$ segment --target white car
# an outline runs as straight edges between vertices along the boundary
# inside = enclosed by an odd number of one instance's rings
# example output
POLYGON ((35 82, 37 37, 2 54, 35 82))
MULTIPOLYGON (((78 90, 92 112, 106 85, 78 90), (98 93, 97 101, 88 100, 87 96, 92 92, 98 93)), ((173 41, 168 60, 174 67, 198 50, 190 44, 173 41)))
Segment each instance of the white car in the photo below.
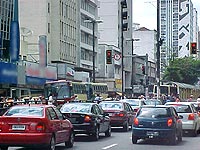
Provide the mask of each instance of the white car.
POLYGON ((193 103, 189 102, 168 102, 164 105, 170 105, 174 106, 174 107, 179 115, 183 116, 182 123, 183 134, 184 133, 190 133, 194 136, 197 136, 198 132, 200 129, 200 117, 193 103))
POLYGON ((134 111, 135 115, 136 114, 138 110, 141 106, 146 105, 144 100, 138 99, 123 99, 119 101, 123 101, 129 103, 134 111))

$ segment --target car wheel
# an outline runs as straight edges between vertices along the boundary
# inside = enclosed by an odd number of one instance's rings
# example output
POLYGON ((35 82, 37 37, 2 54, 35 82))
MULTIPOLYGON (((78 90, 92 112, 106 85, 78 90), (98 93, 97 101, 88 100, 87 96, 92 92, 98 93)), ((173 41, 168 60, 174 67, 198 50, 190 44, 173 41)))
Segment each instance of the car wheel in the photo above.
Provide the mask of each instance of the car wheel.
POLYGON ((56 141, 54 136, 52 136, 50 143, 47 147, 47 150, 55 150, 56 141))
POLYGON ((8 150, 8 146, 1 146, 0 149, 3 150, 8 150))
POLYGON ((73 131, 71 131, 70 135, 69 140, 65 142, 65 146, 68 148, 69 148, 73 147, 74 141, 75 136, 73 131))
POLYGON ((178 137, 178 142, 181 142, 182 140, 182 131, 180 131, 178 137))
POLYGON ((107 131, 105 132, 105 136, 108 137, 112 136, 111 135, 111 125, 109 125, 107 131))
POLYGON ((170 144, 172 145, 176 145, 177 143, 177 133, 174 133, 170 139, 170 144))
POLYGON ((132 137, 132 142, 133 144, 137 144, 137 139, 138 141, 137 136, 136 138, 133 134, 132 137))
POLYGON ((197 130, 195 129, 191 131, 192 136, 195 137, 197 136, 197 130))
POLYGON ((125 132, 129 131, 129 125, 127 121, 126 123, 123 127, 123 129, 125 132))
POLYGON ((98 141, 99 137, 99 128, 97 127, 96 126, 95 133, 92 135, 94 140, 97 141, 98 141))

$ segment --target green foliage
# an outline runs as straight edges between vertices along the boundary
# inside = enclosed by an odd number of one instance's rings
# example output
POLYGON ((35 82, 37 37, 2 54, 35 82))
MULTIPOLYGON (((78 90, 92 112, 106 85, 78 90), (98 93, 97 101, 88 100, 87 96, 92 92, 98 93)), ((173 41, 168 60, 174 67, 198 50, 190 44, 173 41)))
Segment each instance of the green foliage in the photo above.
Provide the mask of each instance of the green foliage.
POLYGON ((178 58, 170 62, 169 66, 166 68, 165 73, 163 79, 163 80, 167 81, 182 82, 180 83, 194 84, 198 81, 198 77, 200 77, 200 60, 193 59, 192 57, 186 57, 182 58, 178 58))

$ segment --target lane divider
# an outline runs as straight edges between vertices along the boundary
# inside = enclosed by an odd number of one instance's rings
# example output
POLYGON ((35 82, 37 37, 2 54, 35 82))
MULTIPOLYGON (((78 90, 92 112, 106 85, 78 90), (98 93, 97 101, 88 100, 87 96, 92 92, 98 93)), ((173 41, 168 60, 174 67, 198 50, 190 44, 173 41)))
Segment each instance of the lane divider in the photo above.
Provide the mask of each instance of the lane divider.
POLYGON ((105 150, 113 147, 119 145, 117 144, 114 144, 107 146, 101 149, 105 150))

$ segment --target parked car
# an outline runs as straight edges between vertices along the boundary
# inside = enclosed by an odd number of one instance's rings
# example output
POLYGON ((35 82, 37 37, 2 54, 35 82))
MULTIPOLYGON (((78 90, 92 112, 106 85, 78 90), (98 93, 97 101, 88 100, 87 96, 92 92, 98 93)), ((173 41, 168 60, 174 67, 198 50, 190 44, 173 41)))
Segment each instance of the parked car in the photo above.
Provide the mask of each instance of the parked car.
POLYGON ((17 105, 13 106, 0 117, 0 146, 1 150, 7 150, 9 146, 36 147, 43 147, 47 150, 55 150, 55 144, 65 143, 65 147, 73 147, 74 141, 74 136, 73 127, 70 121, 64 118, 60 111, 54 106, 48 105, 43 105, 41 104, 35 105, 28 104, 30 105, 17 105))
POLYGON ((95 103, 84 103, 76 102, 72 103, 67 103, 63 105, 60 109, 63 115, 70 120, 74 127, 75 136, 77 134, 84 134, 91 135, 95 141, 99 139, 99 134, 101 133, 105 133, 105 136, 109 137, 110 135, 111 137, 111 130, 110 119, 108 115, 109 114, 104 113, 104 112, 100 106, 99 108, 99 105, 95 103))
POLYGON ((200 118, 198 113, 193 103, 194 102, 168 102, 164 105, 169 105, 173 106, 176 110, 178 114, 183 116, 182 122, 183 124, 183 129, 184 133, 190 133, 194 136, 197 136, 197 134, 200 129, 200 118))
POLYGON ((126 102, 130 104, 135 113, 136 114, 138 110, 141 106, 146 105, 145 102, 145 100, 139 99, 123 99, 119 101, 123 101, 126 102))
POLYGON ((123 127, 124 132, 129 130, 129 126, 132 126, 134 114, 134 112, 130 105, 131 104, 125 103, 127 102, 117 101, 101 101, 99 105, 101 106, 105 113, 108 113, 111 120, 111 126, 114 127, 123 127))
POLYGON ((144 101, 146 105, 162 105, 162 102, 158 99, 147 99, 144 101))
POLYGON ((132 129, 132 143, 135 144, 137 143, 138 139, 154 139, 152 140, 161 139, 168 139, 171 145, 172 144, 173 145, 177 144, 177 141, 182 141, 182 122, 180 119, 183 117, 178 115, 176 111, 172 106, 157 105, 155 106, 151 105, 147 105, 141 107, 138 112, 134 119, 134 121, 132 129))

